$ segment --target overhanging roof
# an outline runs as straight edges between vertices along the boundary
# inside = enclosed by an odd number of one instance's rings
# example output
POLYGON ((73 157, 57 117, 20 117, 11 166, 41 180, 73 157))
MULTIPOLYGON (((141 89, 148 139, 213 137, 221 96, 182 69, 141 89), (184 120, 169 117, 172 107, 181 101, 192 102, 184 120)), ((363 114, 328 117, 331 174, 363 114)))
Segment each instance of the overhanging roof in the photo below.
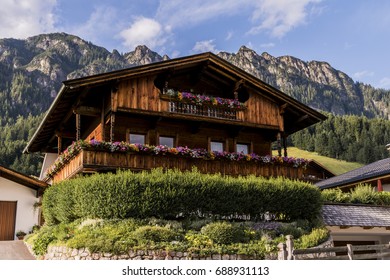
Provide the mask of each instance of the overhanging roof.
POLYGON ((44 182, 29 176, 23 174, 11 169, 1 166, 0 167, 0 177, 2 177, 9 180, 20 184, 35 190, 37 191, 42 190, 47 187, 48 187, 48 184, 44 182))
POLYGON ((351 227, 355 226, 366 227, 390 227, 390 207, 382 206, 347 204, 325 204, 322 208, 322 216, 324 223, 328 226, 332 226, 351 227))
POLYGON ((76 79, 64 81, 62 87, 35 133, 23 151, 25 153, 42 151, 45 145, 53 136, 60 123, 69 112, 80 94, 85 90, 92 87, 109 87, 114 85, 120 81, 139 76, 162 73, 166 71, 173 72, 186 68, 206 66, 210 68, 218 74, 237 81, 245 80, 245 86, 250 86, 262 94, 272 99, 285 108, 286 122, 297 120, 292 124, 285 125, 292 130, 286 130, 286 134, 290 134, 327 118, 324 115, 292 98, 279 90, 267 84, 250 74, 210 52, 201 54, 184 57, 130 68, 76 79), (287 115, 291 114, 294 118, 287 115))
POLYGON ((361 183, 381 178, 386 175, 390 177, 390 158, 385 158, 387 159, 380 160, 362 167, 328 179, 319 182, 314 185, 318 186, 321 189, 340 187, 361 183))

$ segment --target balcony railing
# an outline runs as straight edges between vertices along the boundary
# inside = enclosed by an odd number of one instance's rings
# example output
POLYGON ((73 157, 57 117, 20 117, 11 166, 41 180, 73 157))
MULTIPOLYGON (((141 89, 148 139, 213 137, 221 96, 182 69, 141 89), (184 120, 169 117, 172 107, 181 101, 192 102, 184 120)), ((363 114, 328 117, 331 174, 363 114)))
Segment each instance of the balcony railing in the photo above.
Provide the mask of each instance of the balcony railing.
POLYGON ((308 161, 301 159, 264 156, 264 157, 253 154, 248 155, 233 153, 220 153, 208 152, 202 149, 191 149, 184 147, 169 148, 165 146, 152 146, 126 143, 122 142, 109 143, 93 140, 89 142, 83 141, 76 142, 67 149, 47 171, 46 181, 51 182, 57 182, 71 178, 78 174, 83 173, 114 171, 118 169, 145 170, 150 170, 154 168, 177 169, 182 171, 191 170, 195 167, 202 173, 207 173, 212 174, 219 173, 223 175, 240 176, 253 175, 267 177, 276 177, 281 176, 292 179, 303 179, 304 171, 308 161))
POLYGON ((178 101, 169 101, 169 112, 188 114, 218 118, 225 119, 233 120, 237 120, 237 110, 232 108, 217 107, 215 106, 197 105, 191 104, 178 101))

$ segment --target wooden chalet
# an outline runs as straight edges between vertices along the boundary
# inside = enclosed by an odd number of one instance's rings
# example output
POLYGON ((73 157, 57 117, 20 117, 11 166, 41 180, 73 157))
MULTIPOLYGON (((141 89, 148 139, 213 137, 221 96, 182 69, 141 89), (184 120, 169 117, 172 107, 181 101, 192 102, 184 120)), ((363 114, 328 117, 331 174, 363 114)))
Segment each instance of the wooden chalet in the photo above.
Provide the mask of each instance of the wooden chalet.
POLYGON ((70 178, 80 173, 105 172, 121 169, 144 170, 158 167, 190 170, 195 166, 200 172, 233 175, 284 176, 292 178, 301 178, 304 170, 293 159, 264 157, 271 154, 271 143, 277 141, 279 148, 279 155, 287 157, 286 138, 291 134, 325 119, 324 115, 306 106, 212 53, 199 54, 87 77, 65 81, 57 96, 42 122, 24 150, 25 153, 42 152, 46 154, 41 177, 48 182, 55 182, 70 178))

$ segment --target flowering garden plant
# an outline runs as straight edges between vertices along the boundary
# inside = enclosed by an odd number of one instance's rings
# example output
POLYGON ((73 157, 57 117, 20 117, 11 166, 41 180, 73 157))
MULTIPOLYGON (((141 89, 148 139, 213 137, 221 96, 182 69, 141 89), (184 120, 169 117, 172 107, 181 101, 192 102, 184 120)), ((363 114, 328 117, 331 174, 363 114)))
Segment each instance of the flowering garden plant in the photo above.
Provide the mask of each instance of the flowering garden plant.
POLYGON ((234 109, 241 109, 241 110, 246 108, 245 104, 241 102, 237 99, 231 99, 204 95, 196 94, 190 92, 180 91, 176 91, 172 89, 168 89, 164 94, 180 101, 192 104, 199 105, 207 105, 222 106, 234 109))
POLYGON ((208 160, 226 160, 240 162, 254 162, 262 164, 286 164, 291 165, 294 167, 300 167, 307 168, 308 160, 300 158, 287 157, 271 156, 272 155, 261 156, 253 153, 248 154, 233 152, 226 152, 208 151, 202 148, 191 149, 191 148, 179 146, 180 147, 170 147, 162 145, 155 146, 144 144, 132 144, 125 142, 107 142, 94 140, 88 141, 80 140, 75 142, 74 142, 60 155, 54 163, 47 171, 46 176, 48 177, 52 177, 68 162, 78 154, 82 150, 87 150, 113 152, 130 153, 140 153, 152 155, 167 156, 174 156, 208 160))

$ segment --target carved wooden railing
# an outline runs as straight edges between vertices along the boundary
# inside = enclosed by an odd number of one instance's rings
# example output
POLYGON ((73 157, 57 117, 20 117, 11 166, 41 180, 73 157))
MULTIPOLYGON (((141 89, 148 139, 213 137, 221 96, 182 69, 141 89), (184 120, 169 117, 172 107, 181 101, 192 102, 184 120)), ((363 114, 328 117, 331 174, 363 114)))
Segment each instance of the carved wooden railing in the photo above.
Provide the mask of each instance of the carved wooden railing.
POLYGON ((178 101, 169 101, 169 112, 180 113, 211 117, 225 119, 233 120, 237 120, 237 110, 233 108, 229 108, 213 106, 199 105, 191 104, 178 101))

